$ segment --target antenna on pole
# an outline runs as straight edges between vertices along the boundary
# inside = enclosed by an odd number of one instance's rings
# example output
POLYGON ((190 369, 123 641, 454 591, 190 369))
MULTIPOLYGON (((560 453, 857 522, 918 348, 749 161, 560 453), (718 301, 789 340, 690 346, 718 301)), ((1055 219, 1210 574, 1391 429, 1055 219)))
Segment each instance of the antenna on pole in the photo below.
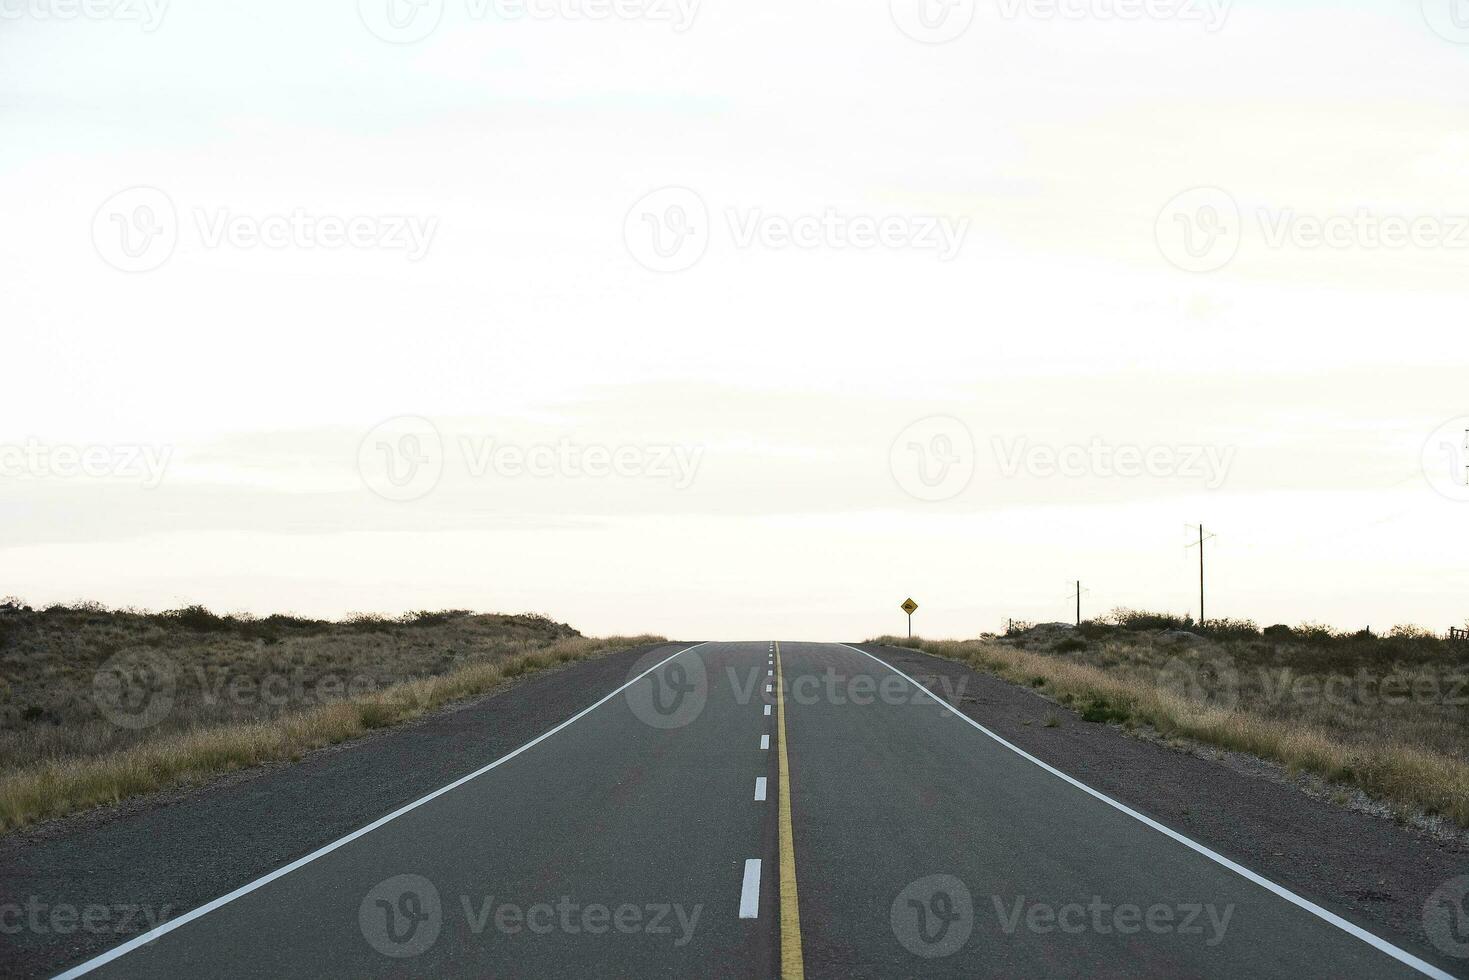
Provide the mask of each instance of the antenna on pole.
POLYGON ((1186 548, 1191 548, 1197 545, 1199 549, 1199 586, 1200 602, 1199 609, 1200 613, 1199 622, 1201 627, 1206 620, 1205 613, 1205 587, 1204 542, 1217 536, 1211 533, 1206 534, 1203 525, 1186 524, 1186 528, 1197 529, 1198 535, 1197 541, 1189 543, 1186 548))

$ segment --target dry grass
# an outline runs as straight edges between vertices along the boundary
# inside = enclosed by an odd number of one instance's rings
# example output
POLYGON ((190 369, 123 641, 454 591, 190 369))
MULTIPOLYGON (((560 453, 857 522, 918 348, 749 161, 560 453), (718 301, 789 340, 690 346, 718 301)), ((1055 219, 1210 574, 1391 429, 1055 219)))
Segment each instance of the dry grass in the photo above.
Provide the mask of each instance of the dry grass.
MULTIPOLYGON (((340 624, 278 618, 274 621, 194 618, 152 614, 73 608, 35 613, 11 611, 0 618, 0 711, 7 723, 0 748, 0 831, 263 763, 296 759, 306 752, 412 719, 449 703, 483 695, 520 676, 662 638, 648 636, 593 639, 539 617, 421 614, 394 621, 360 618, 340 624), (93 679, 134 656, 166 658, 170 710, 145 728, 128 728, 109 721, 93 679)), ((162 689, 160 677, 147 675, 130 678, 148 688, 162 689)))
POLYGON ((1035 688, 1080 711, 1085 720, 1151 726, 1158 732, 1255 755, 1342 785, 1360 788, 1404 816, 1418 812, 1441 816, 1469 829, 1469 740, 1458 682, 1465 674, 1462 653, 1443 644, 1436 653, 1425 643, 1405 657, 1362 663, 1361 651, 1187 638, 1181 643, 1156 634, 1102 629, 1088 636, 1085 628, 1077 635, 1037 629, 1013 638, 945 641, 883 637, 873 642, 914 648, 955 660, 1035 688), (1399 676, 1409 693, 1404 703, 1387 703, 1381 695, 1383 678, 1399 676))

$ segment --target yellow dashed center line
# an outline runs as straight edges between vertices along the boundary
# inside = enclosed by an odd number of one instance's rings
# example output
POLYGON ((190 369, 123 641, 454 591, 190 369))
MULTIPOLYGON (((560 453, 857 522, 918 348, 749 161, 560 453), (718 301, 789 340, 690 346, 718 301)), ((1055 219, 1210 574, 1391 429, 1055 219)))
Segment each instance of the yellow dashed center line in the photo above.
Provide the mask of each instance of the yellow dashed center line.
POLYGON ((785 700, 780 649, 777 641, 775 647, 775 674, 776 678, 779 782, 779 825, 781 970, 782 980, 803 980, 804 973, 792 824, 792 812, 786 726, 785 700))

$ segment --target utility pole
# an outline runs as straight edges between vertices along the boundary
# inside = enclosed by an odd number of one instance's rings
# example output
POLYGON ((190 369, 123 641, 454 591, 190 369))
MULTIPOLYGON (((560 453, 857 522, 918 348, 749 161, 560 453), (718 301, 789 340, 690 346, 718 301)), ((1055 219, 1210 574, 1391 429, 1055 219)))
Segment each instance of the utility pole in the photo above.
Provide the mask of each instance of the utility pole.
MULTIPOLYGON (((1202 625, 1205 621, 1205 578, 1204 555, 1204 542, 1216 535, 1210 534, 1206 535, 1203 525, 1201 524, 1196 526, 1198 530, 1197 546, 1199 550, 1199 574, 1200 610, 1199 624, 1202 625)), ((1196 525, 1185 525, 1190 528, 1196 525)), ((1191 543, 1188 547, 1194 547, 1191 543)))
POLYGON ((1077 580, 1075 583, 1075 592, 1066 597, 1075 600, 1075 623, 1078 628, 1081 624, 1081 618, 1080 599, 1082 594, 1087 591, 1082 588, 1081 581, 1077 580))

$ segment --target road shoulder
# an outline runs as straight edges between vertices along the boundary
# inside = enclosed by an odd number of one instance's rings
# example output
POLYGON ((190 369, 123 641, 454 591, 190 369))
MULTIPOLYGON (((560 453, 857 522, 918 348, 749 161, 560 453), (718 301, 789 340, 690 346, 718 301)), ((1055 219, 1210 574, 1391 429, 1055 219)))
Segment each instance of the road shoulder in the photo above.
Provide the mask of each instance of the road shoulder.
POLYGON ((1433 949, 1423 926, 1423 907, 1434 890, 1469 867, 1469 850, 1461 844, 1310 796, 1293 785, 1205 757, 1130 736, 1115 726, 1084 722, 1077 714, 1025 688, 955 662, 909 649, 870 644, 853 644, 926 684, 943 697, 954 691, 960 710, 1009 742, 1088 785, 1291 890, 1384 936, 1433 949))
POLYGON ((516 749, 624 684, 633 665, 653 649, 679 650, 680 644, 660 644, 633 648, 530 677, 494 694, 343 745, 310 753, 297 763, 265 767, 190 789, 52 822, 0 838, 0 909, 15 905, 26 911, 22 929, 0 935, 0 972, 7 976, 41 976, 95 955, 147 930, 158 919, 175 917, 276 869, 516 749), (53 926, 48 910, 31 916, 29 910, 58 908, 132 910, 124 927, 122 913, 111 915, 107 929, 53 926))

